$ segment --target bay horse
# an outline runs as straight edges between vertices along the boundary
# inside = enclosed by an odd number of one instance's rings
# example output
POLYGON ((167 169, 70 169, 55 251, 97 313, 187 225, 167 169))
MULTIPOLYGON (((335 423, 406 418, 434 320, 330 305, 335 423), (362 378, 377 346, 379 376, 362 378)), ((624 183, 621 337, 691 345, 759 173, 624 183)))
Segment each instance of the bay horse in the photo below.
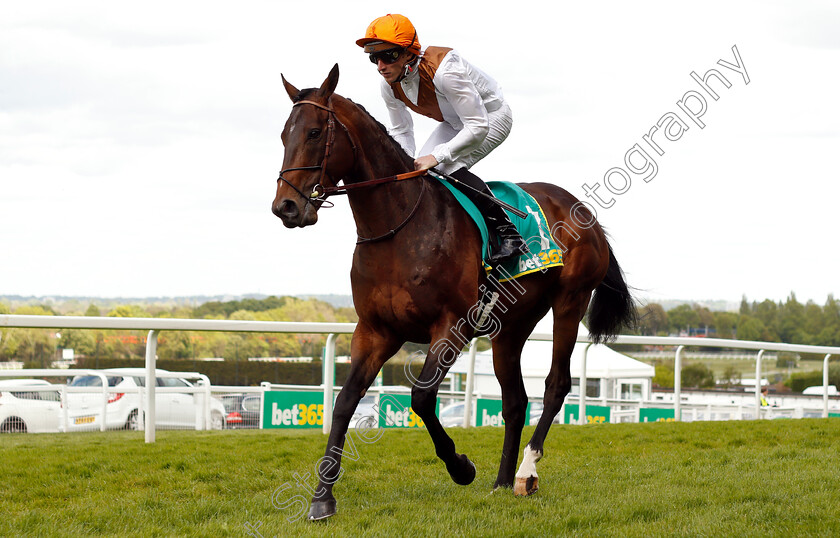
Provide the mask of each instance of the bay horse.
POLYGON ((308 515, 310 520, 324 519, 337 513, 333 485, 338 479, 348 425, 359 402, 386 361, 407 341, 431 344, 420 374, 411 390, 411 407, 425 424, 437 454, 456 483, 467 486, 475 479, 476 468, 466 456, 456 452, 454 443, 435 414, 438 386, 456 357, 473 337, 490 333, 495 373, 501 388, 505 433, 495 488, 513 488, 516 495, 530 495, 538 489, 536 462, 542 457, 545 438, 571 387, 570 360, 580 322, 589 308, 588 325, 593 342, 604 342, 635 321, 634 303, 606 237, 592 213, 570 193, 549 183, 524 183, 519 185, 541 205, 555 240, 563 252, 564 266, 531 273, 515 280, 491 282, 482 264, 482 242, 478 228, 439 179, 413 175, 413 160, 386 131, 385 127, 357 104, 335 93, 339 75, 337 63, 319 88, 299 90, 281 76, 293 107, 281 136, 286 151, 271 211, 289 228, 314 225, 327 194, 346 193, 359 237, 352 259, 351 276, 352 293, 359 321, 352 337, 350 371, 336 401, 324 459, 319 460, 319 481, 308 515), (553 313, 553 346, 551 366, 545 384, 544 411, 525 450, 521 466, 516 468, 528 401, 520 367, 521 349, 536 324, 551 309, 553 313), (491 316, 494 323, 477 324, 475 312, 491 286, 500 292, 491 316))

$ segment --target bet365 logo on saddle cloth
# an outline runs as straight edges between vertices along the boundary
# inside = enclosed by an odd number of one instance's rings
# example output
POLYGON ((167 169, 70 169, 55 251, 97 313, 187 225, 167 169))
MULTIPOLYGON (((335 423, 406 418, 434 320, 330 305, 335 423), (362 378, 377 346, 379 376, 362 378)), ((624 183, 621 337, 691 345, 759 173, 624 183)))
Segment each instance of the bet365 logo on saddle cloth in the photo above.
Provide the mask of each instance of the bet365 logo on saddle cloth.
MULTIPOLYGON (((554 240, 542 209, 533 197, 518 186, 509 182, 487 182, 488 186, 496 197, 510 205, 526 213, 527 217, 523 219, 506 211, 509 218, 529 248, 530 253, 508 261, 502 264, 499 281, 503 282, 531 273, 549 268, 563 265, 562 251, 554 240)), ((486 258, 489 234, 484 219, 476 207, 467 197, 446 181, 441 180, 464 208, 479 228, 485 247, 484 251, 486 258)), ((485 269, 489 271, 490 267, 485 264, 485 269)))

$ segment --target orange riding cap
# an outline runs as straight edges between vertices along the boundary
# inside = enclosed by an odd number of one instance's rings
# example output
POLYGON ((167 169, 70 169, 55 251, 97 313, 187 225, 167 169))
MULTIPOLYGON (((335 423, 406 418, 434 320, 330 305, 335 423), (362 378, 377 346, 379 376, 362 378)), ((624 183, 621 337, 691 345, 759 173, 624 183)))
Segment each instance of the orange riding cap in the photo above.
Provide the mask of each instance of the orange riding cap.
POLYGON ((368 27, 364 38, 357 40, 355 44, 364 48, 364 52, 369 53, 377 52, 398 46, 403 48, 416 55, 420 53, 420 44, 415 28, 409 19, 402 15, 396 14, 388 14, 374 20, 368 27))

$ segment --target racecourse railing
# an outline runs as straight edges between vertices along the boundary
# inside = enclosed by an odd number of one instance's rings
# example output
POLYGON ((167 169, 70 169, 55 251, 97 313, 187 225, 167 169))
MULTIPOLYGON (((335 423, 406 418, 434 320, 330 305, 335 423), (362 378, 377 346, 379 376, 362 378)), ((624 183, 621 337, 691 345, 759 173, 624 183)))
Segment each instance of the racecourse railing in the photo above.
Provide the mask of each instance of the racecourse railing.
MULTIPOLYGON (((154 404, 149 405, 143 401, 149 392, 143 387, 133 387, 127 386, 117 387, 109 386, 106 373, 101 370, 85 369, 26 369, 24 370, 0 370, 0 383, 5 378, 19 377, 23 374, 29 377, 50 377, 65 378, 79 376, 93 376, 99 378, 99 386, 92 387, 74 386, 67 384, 45 387, 37 385, 21 388, 8 386, 5 390, 26 392, 51 391, 58 392, 61 405, 60 420, 60 431, 70 432, 68 394, 88 394, 95 392, 102 396, 101 417, 99 428, 103 432, 107 430, 109 397, 119 393, 137 394, 140 400, 139 407, 146 412, 138 414, 138 429, 144 430, 149 407, 155 408, 154 404)), ((198 379, 198 385, 190 387, 156 387, 150 392, 153 397, 155 393, 168 394, 191 394, 200 396, 200 405, 196 406, 197 411, 195 425, 197 430, 210 429, 211 419, 210 411, 211 385, 208 376, 195 372, 164 372, 155 370, 152 379, 159 378, 198 379)), ((155 417, 151 417, 151 430, 155 427, 155 417)), ((224 387, 213 386, 213 391, 224 387)), ((239 388, 240 393, 245 388, 239 388)))
MULTIPOLYGON (((332 372, 335 362, 335 340, 337 334, 351 334, 355 328, 355 323, 291 322, 149 318, 8 315, 0 315, 0 328, 98 329, 103 330, 148 330, 146 350, 146 388, 145 400, 147 404, 145 438, 148 443, 155 442, 155 380, 157 337, 161 331, 175 331, 327 334, 324 358, 326 372, 332 372)), ((761 361, 765 351, 817 354, 824 354, 823 373, 823 417, 828 417, 828 375, 829 357, 840 354, 840 347, 819 346, 706 338, 674 337, 657 337, 622 335, 615 339, 614 344, 655 345, 675 347, 674 412, 675 420, 681 420, 681 367, 683 352, 686 347, 712 347, 728 349, 750 350, 756 352, 756 380, 761 380, 761 361)), ((323 380, 324 403, 323 432, 328 433, 331 425, 335 386, 331 375, 326 375, 323 380)), ((468 369, 465 394, 473 395, 476 340, 470 344, 468 369)), ((585 344, 579 386, 586 387, 586 360, 587 352, 592 343, 586 334, 577 336, 577 342, 585 344)), ((578 423, 586 423, 586 404, 588 399, 585 395, 579 399, 578 423)), ((755 383, 755 416, 761 416, 761 384, 755 383)), ((473 397, 467 397, 465 401, 464 427, 469 427, 473 397)), ((552 333, 532 333, 530 340, 553 341, 552 333)))

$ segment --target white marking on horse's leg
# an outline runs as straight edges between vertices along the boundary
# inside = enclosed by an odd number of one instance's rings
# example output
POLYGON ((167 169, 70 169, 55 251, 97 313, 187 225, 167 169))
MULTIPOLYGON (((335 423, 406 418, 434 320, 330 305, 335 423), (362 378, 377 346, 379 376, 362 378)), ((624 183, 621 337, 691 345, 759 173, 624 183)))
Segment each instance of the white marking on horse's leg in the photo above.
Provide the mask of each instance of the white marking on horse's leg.
POLYGON ((527 445, 524 450, 524 456, 519 468, 515 476, 517 478, 537 477, 536 464, 542 457, 542 452, 536 451, 531 449, 530 445, 527 445))
POLYGON ((524 455, 523 460, 515 476, 514 493, 517 496, 524 496, 531 495, 537 492, 538 488, 538 476, 536 470, 536 462, 540 460, 542 456, 542 452, 531 449, 530 445, 527 445, 524 450, 524 455))

